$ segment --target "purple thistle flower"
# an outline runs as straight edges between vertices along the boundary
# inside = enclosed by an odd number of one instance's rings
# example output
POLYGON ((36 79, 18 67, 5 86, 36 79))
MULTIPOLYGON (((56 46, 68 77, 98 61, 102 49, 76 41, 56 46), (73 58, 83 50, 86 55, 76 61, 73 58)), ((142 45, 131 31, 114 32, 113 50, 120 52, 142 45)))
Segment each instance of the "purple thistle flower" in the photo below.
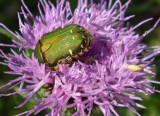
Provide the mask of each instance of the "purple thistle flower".
POLYGON ((71 115, 76 116, 90 116, 92 110, 95 106, 100 108, 104 116, 118 115, 114 108, 115 106, 120 107, 127 107, 139 116, 141 115, 132 107, 146 108, 143 106, 135 102, 135 100, 142 100, 141 98, 135 95, 135 93, 152 94, 159 91, 150 85, 152 83, 160 84, 160 82, 154 81, 147 78, 145 76, 155 77, 155 73, 150 70, 153 66, 152 63, 155 56, 159 54, 160 50, 160 46, 149 47, 140 41, 159 24, 160 19, 156 22, 154 26, 142 35, 135 34, 135 29, 145 23, 151 20, 152 18, 145 20, 133 27, 123 25, 135 15, 124 17, 126 11, 131 0, 127 1, 123 6, 119 0, 114 3, 110 0, 107 2, 103 0, 96 5, 92 0, 88 4, 88 0, 78 0, 78 7, 72 12, 68 1, 62 0, 57 0, 57 6, 55 6, 49 1, 41 0, 37 7, 41 16, 33 16, 33 15, 22 0, 23 6, 20 13, 18 13, 20 33, 18 32, 13 32, 4 25, 0 23, 1 26, 18 38, 21 43, 13 40, 13 45, 3 44, 0 45, 19 48, 22 54, 17 54, 13 49, 11 54, 7 55, 2 51, 1 57, 5 59, 1 64, 6 65, 13 71, 6 71, 7 74, 17 74, 19 77, 0 87, 0 89, 7 86, 11 86, 11 89, 18 86, 19 90, 15 92, 6 94, 0 94, 2 96, 9 96, 15 94, 20 94, 24 92, 29 92, 25 95, 26 99, 23 103, 15 108, 19 108, 25 105, 32 98, 39 102, 32 110, 24 112, 16 116, 24 115, 37 114, 43 110, 50 108, 51 112, 45 116, 56 116, 64 115, 65 111, 65 108, 75 108, 75 112, 71 115), (84 27, 92 33, 94 40, 90 50, 79 58, 78 64, 74 62, 70 65, 60 64, 58 71, 47 69, 45 63, 39 63, 33 52, 30 58, 25 51, 26 49, 30 49, 34 51, 36 45, 38 41, 43 35, 56 29, 71 24, 77 24, 84 27), (48 85, 48 89, 49 93, 44 97, 38 99, 35 95, 43 86, 48 85), (91 62, 82 62, 88 58, 92 57, 95 59, 91 62), (21 21, 21 17, 25 17, 25 22, 21 21), (30 22, 29 19, 33 19, 33 26, 30 22))

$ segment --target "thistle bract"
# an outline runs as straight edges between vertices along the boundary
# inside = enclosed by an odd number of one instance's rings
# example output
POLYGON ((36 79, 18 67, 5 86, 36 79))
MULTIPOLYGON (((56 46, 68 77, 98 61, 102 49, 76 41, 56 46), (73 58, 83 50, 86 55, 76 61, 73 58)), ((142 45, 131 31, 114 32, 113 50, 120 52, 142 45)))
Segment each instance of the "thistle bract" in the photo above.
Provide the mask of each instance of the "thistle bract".
POLYGON ((68 62, 72 60, 72 58, 77 58, 78 55, 83 54, 84 51, 87 51, 90 46, 93 39, 92 35, 91 34, 88 30, 81 26, 75 24, 71 24, 63 27, 61 27, 49 33, 43 35, 41 39, 38 42, 35 49, 35 56, 38 58, 39 62, 45 63, 49 66, 54 66, 61 63, 70 63, 68 62))

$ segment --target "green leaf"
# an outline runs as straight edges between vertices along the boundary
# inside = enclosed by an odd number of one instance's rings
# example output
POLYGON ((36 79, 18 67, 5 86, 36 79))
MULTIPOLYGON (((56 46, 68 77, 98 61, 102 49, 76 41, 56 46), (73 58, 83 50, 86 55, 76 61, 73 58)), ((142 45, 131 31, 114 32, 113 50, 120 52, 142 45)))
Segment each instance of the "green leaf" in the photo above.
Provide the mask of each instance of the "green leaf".
POLYGON ((7 36, 12 39, 19 43, 21 43, 21 41, 9 32, 3 28, 1 26, 0 28, 0 33, 5 35, 6 36, 7 36))
POLYGON ((27 56, 31 58, 32 57, 32 53, 35 52, 31 49, 25 49, 25 53, 26 51, 27 56))

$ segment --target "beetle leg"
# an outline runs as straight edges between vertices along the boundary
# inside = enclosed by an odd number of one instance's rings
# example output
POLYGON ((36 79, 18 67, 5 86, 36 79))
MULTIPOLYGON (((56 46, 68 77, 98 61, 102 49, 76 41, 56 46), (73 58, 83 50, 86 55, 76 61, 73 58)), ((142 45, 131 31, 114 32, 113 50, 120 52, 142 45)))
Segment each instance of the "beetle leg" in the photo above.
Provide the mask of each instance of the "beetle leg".
POLYGON ((87 63, 95 61, 95 58, 92 56, 88 56, 90 57, 87 57, 84 61, 87 63))

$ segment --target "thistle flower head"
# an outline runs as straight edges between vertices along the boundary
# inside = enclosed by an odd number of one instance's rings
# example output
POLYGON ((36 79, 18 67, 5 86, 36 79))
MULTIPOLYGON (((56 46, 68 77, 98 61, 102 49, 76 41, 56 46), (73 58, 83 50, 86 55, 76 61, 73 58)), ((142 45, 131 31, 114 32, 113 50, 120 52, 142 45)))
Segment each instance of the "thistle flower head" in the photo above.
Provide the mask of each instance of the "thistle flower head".
MULTIPOLYGON (((114 108, 115 106, 120 107, 127 107, 138 115, 140 115, 133 107, 145 108, 145 107, 135 102, 135 100, 143 100, 134 93, 152 94, 159 91, 150 85, 152 83, 158 83, 145 77, 149 76, 153 77, 155 74, 151 70, 154 56, 159 55, 160 47, 149 47, 140 41, 151 31, 155 28, 160 20, 157 21, 153 27, 142 35, 135 34, 135 29, 144 23, 150 21, 151 18, 143 21, 135 26, 125 26, 126 22, 135 15, 125 17, 125 11, 127 10, 130 0, 123 4, 118 0, 112 3, 112 0, 107 2, 103 0, 96 5, 92 0, 89 3, 88 0, 78 0, 77 8, 72 13, 69 1, 61 0, 57 0, 57 4, 56 6, 49 1, 41 0, 38 4, 39 16, 34 16, 27 7, 23 0, 22 1, 23 5, 22 10, 18 15, 20 32, 12 32, 4 25, 0 23, 1 26, 18 38, 18 41, 13 41, 13 45, 7 45, 3 44, 3 46, 8 46, 18 48, 21 52, 21 54, 16 53, 12 48, 11 54, 7 55, 2 51, 1 57, 5 59, 1 64, 6 65, 13 71, 5 72, 9 74, 16 74, 19 76, 5 85, 0 87, 1 88, 12 85, 13 87, 18 86, 19 90, 15 92, 6 94, 1 94, 1 96, 7 96, 15 94, 20 94, 27 91, 29 93, 22 97, 27 97, 23 103, 15 108, 23 107, 32 98, 40 103, 31 110, 18 115, 29 115, 33 113, 36 115, 43 110, 50 108, 51 112, 45 116, 53 116, 64 115, 66 109, 74 108, 75 112, 71 115, 76 116, 82 115, 83 116, 90 115, 95 106, 100 108, 104 116, 110 116, 113 114, 118 115, 114 108), (68 65, 61 63, 56 71, 46 67, 46 63, 40 63, 36 57, 34 51, 37 43, 44 35, 57 29, 72 24, 76 24, 81 26, 88 30, 93 35, 93 42, 88 51, 79 56, 77 61, 74 61, 68 65), (35 94, 47 84, 46 92, 50 92, 46 95, 38 99, 35 94), (31 53, 26 52, 25 49, 32 51, 31 53), (21 21, 21 17, 24 17, 25 21, 21 21), (30 23, 29 19, 32 19, 33 25, 30 23)), ((62 50, 64 49, 62 45, 62 50)))

